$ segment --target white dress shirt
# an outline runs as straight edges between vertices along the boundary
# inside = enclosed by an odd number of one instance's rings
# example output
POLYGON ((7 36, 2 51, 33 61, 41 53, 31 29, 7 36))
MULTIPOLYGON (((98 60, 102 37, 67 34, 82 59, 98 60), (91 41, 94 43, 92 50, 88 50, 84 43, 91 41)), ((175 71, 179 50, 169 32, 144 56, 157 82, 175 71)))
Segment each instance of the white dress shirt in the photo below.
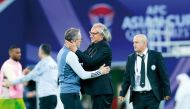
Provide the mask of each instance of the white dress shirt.
POLYGON ((147 69, 148 55, 148 48, 146 48, 144 52, 142 52, 144 53, 142 54, 137 54, 142 56, 144 54, 146 56, 144 57, 145 65, 145 86, 143 87, 140 86, 141 70, 141 62, 142 60, 140 56, 137 56, 135 63, 135 69, 134 67, 135 71, 135 88, 134 86, 133 91, 150 91, 152 89, 150 83, 150 82, 147 76, 147 69))

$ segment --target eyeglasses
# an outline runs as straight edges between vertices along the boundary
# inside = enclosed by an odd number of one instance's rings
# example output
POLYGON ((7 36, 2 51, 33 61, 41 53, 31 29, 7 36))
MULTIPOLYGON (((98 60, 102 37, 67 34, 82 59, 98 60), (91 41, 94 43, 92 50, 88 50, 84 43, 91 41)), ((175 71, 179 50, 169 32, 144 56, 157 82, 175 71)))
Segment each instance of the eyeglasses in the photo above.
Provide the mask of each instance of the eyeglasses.
POLYGON ((98 32, 93 32, 89 31, 90 36, 91 35, 95 35, 100 33, 98 32))

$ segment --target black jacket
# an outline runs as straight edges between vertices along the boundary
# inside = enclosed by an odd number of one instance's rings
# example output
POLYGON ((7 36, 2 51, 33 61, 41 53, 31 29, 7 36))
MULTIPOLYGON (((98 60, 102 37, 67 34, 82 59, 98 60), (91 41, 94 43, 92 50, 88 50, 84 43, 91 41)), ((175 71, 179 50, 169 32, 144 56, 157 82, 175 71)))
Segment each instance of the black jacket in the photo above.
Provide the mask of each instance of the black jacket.
MULTIPOLYGON (((106 66, 111 66, 112 54, 109 44, 105 41, 104 40, 90 45, 89 46, 86 51, 82 52, 79 50, 76 51, 76 55, 80 58, 79 59, 83 64, 83 68, 87 71, 91 71, 99 69, 99 67, 103 65, 104 64, 106 64, 106 66)), ((113 89, 112 82, 110 74, 107 74, 93 79, 85 80, 82 81, 82 88, 83 88, 85 93, 92 95, 107 94, 113 94, 113 89)))
MULTIPOLYGON (((148 53, 147 73, 147 76, 150 82, 150 84, 152 88, 153 92, 155 96, 159 101, 164 99, 163 98, 166 96, 171 96, 170 83, 167 74, 165 65, 161 53, 155 51, 149 50, 148 53), (153 67, 154 65, 154 69, 153 67)), ((125 96, 130 85, 131 87, 130 91, 135 85, 135 80, 134 76, 135 72, 134 69, 136 58, 136 53, 132 53, 134 54, 129 55, 126 67, 126 71, 124 75, 124 78, 122 86, 122 90, 120 92, 120 96, 125 96)), ((130 101, 133 101, 133 95, 131 90, 131 94, 130 101)))

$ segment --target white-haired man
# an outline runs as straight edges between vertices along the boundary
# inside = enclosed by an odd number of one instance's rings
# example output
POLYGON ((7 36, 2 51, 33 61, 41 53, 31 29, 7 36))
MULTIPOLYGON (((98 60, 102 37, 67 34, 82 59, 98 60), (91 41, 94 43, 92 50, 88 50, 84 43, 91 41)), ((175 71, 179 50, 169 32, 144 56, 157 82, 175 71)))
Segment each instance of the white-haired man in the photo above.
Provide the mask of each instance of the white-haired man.
MULTIPOLYGON (((76 53, 80 60, 83 64, 83 68, 88 71, 92 71, 98 69, 101 65, 105 64, 107 66, 111 66, 112 54, 112 53, 111 49, 109 45, 109 41, 111 41, 111 37, 112 39, 109 29, 103 24, 99 23, 95 23, 91 29, 90 33, 91 43, 87 49, 83 52, 82 52, 77 48, 76 44, 71 44, 69 45, 71 50, 76 53)), ((107 74, 93 79, 82 81, 82 85, 85 93, 91 95, 92 100, 93 104, 92 109, 110 109, 111 107, 112 102, 114 94, 111 77, 109 74, 107 74)))
MULTIPOLYGON (((110 67, 109 66, 105 66, 103 62, 102 64, 95 69, 86 71, 84 70, 79 62, 77 55, 70 50, 70 49, 65 46, 63 46, 63 47, 59 52, 57 56, 58 65, 59 73, 59 80, 61 92, 60 97, 61 95, 61 100, 64 106, 64 109, 83 109, 82 105, 79 98, 79 94, 81 87, 80 78, 83 80, 89 80, 90 82, 90 79, 94 78, 94 79, 103 77, 109 73, 110 69, 110 67)), ((79 29, 73 28, 69 28, 65 33, 65 43, 75 43, 77 47, 79 47, 81 43, 81 34, 79 29)), ((99 109, 101 108, 97 108, 95 109, 99 109)))
POLYGON ((133 109, 158 109, 161 100, 167 100, 169 99, 171 95, 170 84, 167 74, 162 55, 158 52, 151 50, 150 51, 147 47, 147 39, 145 35, 143 34, 139 34, 135 36, 134 37, 133 42, 134 50, 135 52, 129 55, 128 58, 126 67, 126 71, 124 75, 124 78, 122 86, 122 90, 120 91, 120 95, 119 100, 123 100, 129 87, 130 85, 131 87, 131 95, 130 99, 133 103, 133 109))

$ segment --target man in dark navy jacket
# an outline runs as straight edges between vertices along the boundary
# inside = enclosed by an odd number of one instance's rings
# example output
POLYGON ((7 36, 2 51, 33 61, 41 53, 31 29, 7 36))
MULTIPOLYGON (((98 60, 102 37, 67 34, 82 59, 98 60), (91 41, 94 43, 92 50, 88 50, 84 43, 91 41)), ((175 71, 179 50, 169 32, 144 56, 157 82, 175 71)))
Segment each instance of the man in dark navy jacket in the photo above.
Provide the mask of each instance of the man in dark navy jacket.
POLYGON ((147 45, 147 39, 145 35, 143 34, 139 34, 135 36, 134 37, 133 42, 135 53, 129 54, 126 67, 126 71, 124 75, 124 78, 122 86, 122 91, 121 89, 119 99, 123 101, 129 87, 130 86, 131 95, 129 100, 133 102, 133 108, 136 109, 158 109, 161 100, 169 100, 171 95, 170 84, 167 74, 167 73, 161 53, 152 50, 148 50, 147 45))

